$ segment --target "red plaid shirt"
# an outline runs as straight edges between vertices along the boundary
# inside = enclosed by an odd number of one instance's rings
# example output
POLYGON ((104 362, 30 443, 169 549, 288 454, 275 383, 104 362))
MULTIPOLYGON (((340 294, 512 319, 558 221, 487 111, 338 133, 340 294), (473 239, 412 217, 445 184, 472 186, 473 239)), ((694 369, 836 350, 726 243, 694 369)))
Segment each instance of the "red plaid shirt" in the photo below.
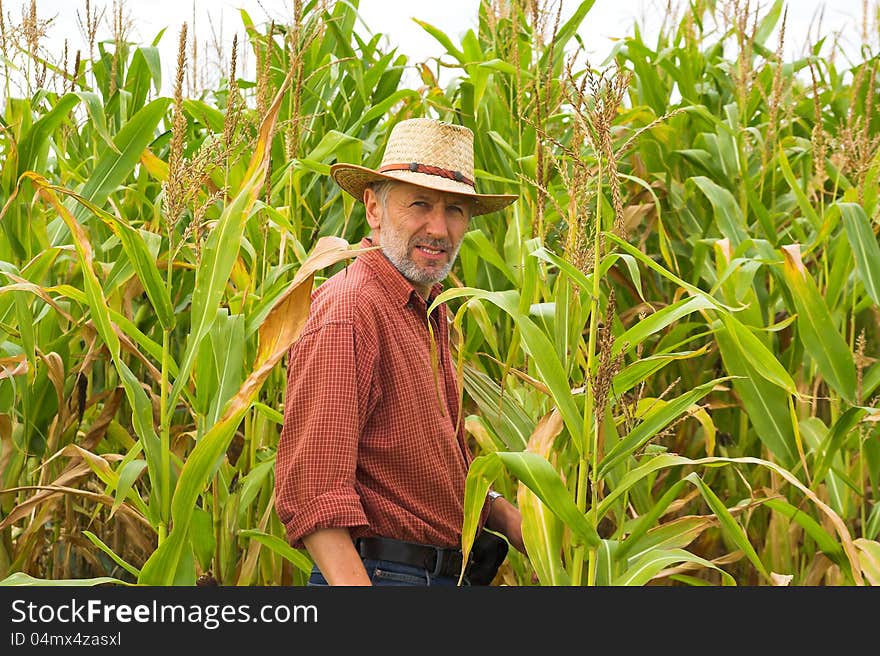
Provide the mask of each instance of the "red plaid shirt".
MULTIPOLYGON (((352 537, 379 536, 444 547, 460 547, 465 479, 471 458, 458 408, 458 389, 449 350, 449 333, 445 306, 438 307, 428 319, 426 302, 379 250, 360 254, 353 263, 313 291, 310 315, 301 335, 290 349, 283 426, 277 452, 275 489, 277 511, 292 546, 303 548, 302 537, 322 527, 348 527, 352 537), (431 367, 429 319, 436 339, 439 364, 436 378, 431 367)), ((431 299, 443 289, 438 283, 432 290, 431 299)), ((367 248, 373 244, 366 238, 360 245, 367 248)), ((487 504, 480 521, 487 516, 487 504)))

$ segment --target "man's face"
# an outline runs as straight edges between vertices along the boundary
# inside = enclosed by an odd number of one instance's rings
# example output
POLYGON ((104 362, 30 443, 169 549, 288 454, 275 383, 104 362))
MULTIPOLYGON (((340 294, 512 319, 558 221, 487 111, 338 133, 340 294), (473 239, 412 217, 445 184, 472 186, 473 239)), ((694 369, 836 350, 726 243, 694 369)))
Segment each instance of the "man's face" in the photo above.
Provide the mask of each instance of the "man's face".
POLYGON ((395 184, 389 191, 384 211, 372 189, 368 189, 364 195, 368 221, 385 255, 404 276, 427 297, 432 285, 445 279, 453 265, 463 237, 468 227, 471 211, 470 200, 465 196, 428 189, 402 182, 395 184))

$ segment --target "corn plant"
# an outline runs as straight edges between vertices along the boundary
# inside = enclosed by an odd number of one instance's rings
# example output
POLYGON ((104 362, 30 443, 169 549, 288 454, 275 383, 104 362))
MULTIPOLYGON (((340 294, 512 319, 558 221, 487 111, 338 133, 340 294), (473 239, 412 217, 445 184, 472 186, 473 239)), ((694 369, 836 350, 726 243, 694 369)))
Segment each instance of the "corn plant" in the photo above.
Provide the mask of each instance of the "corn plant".
POLYGON ((326 175, 335 160, 377 165, 389 130, 399 119, 428 114, 473 129, 480 191, 520 194, 509 210, 474 218, 443 296, 453 311, 454 349, 467 431, 476 455, 466 486, 462 548, 469 552, 486 489, 492 484, 520 506, 528 556, 511 552, 495 583, 514 585, 859 585, 880 583, 880 437, 877 426, 879 284, 877 58, 866 35, 863 60, 841 66, 833 44, 818 42, 794 62, 782 59, 788 5, 698 0, 668 15, 653 45, 646 42, 637 24, 602 63, 586 61, 578 32, 594 1, 578 2, 565 21, 558 1, 480 2, 476 27, 457 40, 422 20, 421 28, 446 51, 439 60, 412 63, 357 23, 357 2, 294 1, 290 21, 257 23, 246 12, 216 88, 197 89, 198 72, 186 24, 174 35, 180 43, 173 95, 162 97, 158 47, 131 44, 120 4, 102 41, 100 11, 84 3, 89 52, 55 61, 38 45, 44 28, 34 2, 18 26, 0 22, 4 63, 25 76, 19 95, 6 75, 0 142, 0 332, 0 576, 13 583, 303 584, 312 564, 306 552, 289 547, 273 507, 273 468, 285 394, 284 355, 307 314, 309 291, 356 254, 349 246, 367 231, 363 210, 326 175), (254 81, 238 75, 239 48, 249 48, 256 63, 254 81), (423 86, 401 88, 403 70, 417 65, 423 86), (445 88, 439 84, 441 64, 456 72, 445 88))

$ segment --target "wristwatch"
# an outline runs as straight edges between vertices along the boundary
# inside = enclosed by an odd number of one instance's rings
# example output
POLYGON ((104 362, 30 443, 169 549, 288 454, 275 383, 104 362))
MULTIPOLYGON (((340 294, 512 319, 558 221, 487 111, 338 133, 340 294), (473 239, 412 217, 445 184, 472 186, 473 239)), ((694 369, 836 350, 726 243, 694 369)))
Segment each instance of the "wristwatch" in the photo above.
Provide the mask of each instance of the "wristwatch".
POLYGON ((492 503, 498 498, 504 496, 500 493, 492 490, 488 490, 487 496, 490 502, 490 504, 492 503))

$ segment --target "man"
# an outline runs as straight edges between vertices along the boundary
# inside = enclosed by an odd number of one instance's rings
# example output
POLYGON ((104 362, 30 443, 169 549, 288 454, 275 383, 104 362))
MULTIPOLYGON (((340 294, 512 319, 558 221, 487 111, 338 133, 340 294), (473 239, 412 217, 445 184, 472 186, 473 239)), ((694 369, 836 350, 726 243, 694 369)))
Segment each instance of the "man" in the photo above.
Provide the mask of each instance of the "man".
MULTIPOLYGON (((471 459, 458 409, 458 389, 450 354, 446 307, 440 306, 428 316, 426 312, 454 263, 471 216, 496 211, 515 201, 517 196, 477 194, 473 179, 473 133, 465 127, 422 117, 399 122, 391 132, 379 169, 339 163, 331 167, 331 176, 342 189, 364 203, 371 234, 360 246, 381 248, 361 253, 352 264, 323 283, 313 292, 310 316, 298 340, 290 349, 284 419, 276 460, 276 509, 292 546, 307 549, 315 564, 309 584, 352 585, 456 585, 459 579, 465 479, 471 459)), ((513 546, 524 553, 519 510, 500 495, 489 492, 479 524, 504 535, 513 546)))

